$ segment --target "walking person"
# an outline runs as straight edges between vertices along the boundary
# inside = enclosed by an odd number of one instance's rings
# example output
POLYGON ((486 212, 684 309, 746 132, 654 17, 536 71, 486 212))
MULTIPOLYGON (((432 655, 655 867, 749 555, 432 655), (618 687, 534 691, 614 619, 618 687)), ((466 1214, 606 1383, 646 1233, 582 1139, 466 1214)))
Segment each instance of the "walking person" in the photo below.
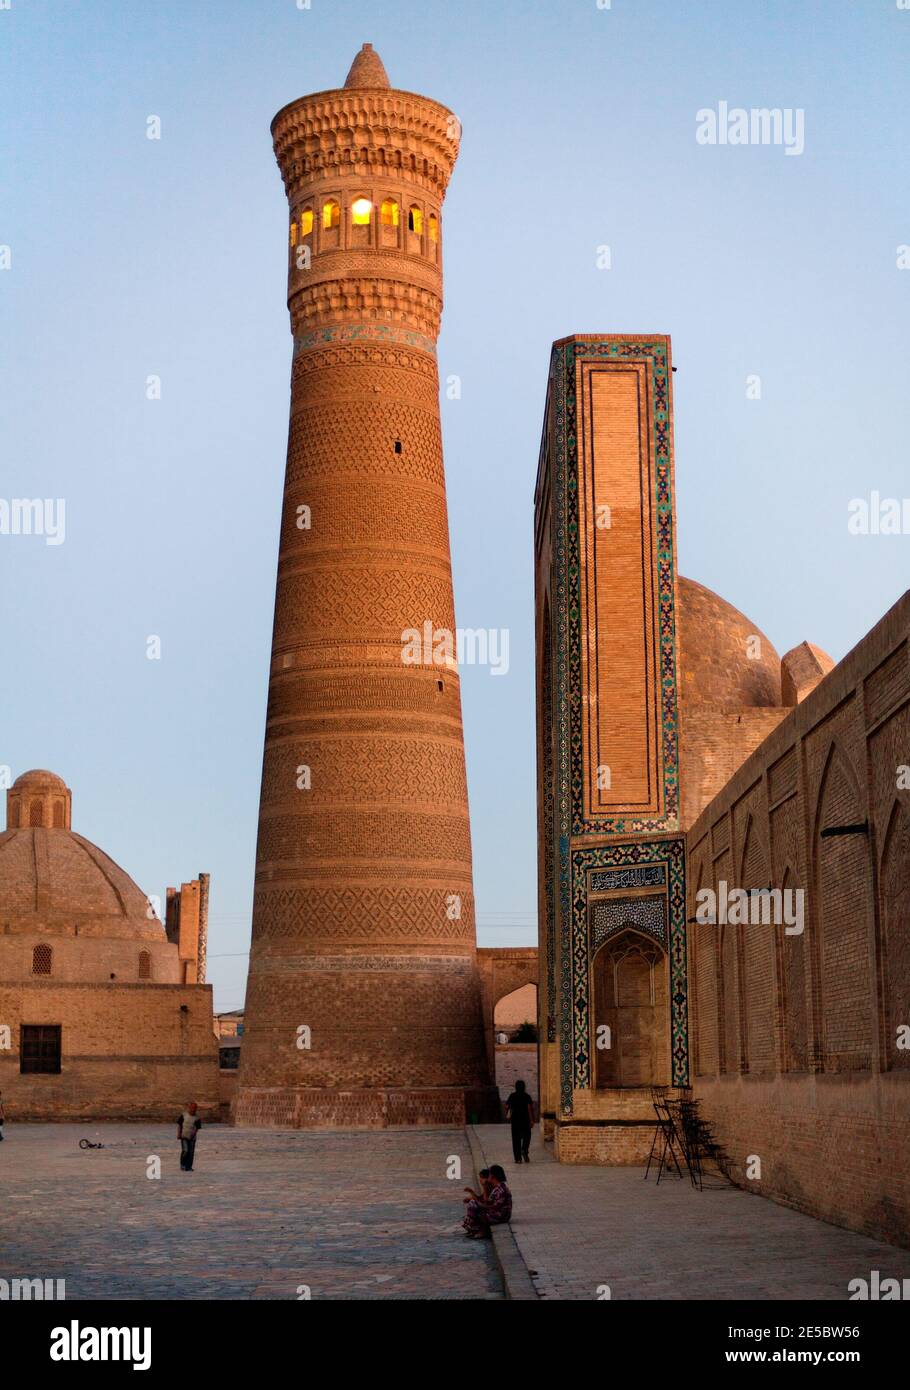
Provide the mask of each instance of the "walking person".
POLYGON ((515 1082, 515 1089, 506 1100, 506 1109, 511 1127, 513 1154, 516 1163, 530 1163, 529 1148, 532 1126, 534 1122, 534 1105, 531 1097, 526 1090, 525 1082, 520 1079, 515 1082))
POLYGON ((193 1101, 178 1119, 178 1136, 181 1146, 181 1153, 180 1166, 183 1171, 192 1171, 196 1141, 201 1124, 201 1120, 197 1113, 198 1107, 197 1102, 193 1101))

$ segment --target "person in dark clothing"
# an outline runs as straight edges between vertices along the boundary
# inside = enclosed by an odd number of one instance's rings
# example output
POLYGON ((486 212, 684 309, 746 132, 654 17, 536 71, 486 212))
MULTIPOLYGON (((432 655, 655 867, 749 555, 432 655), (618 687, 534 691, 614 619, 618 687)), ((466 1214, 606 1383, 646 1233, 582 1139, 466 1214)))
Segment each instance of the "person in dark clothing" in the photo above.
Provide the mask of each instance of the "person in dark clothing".
POLYGON ((513 1154, 516 1163, 529 1163, 529 1147, 534 1116, 533 1100, 527 1092, 524 1080, 516 1080, 515 1089, 506 1100, 506 1109, 511 1127, 513 1154))
POLYGON ((180 1114, 178 1121, 178 1137, 181 1147, 180 1167, 183 1171, 193 1171, 193 1165, 196 1141, 201 1124, 201 1120, 197 1113, 198 1107, 195 1101, 190 1103, 188 1109, 180 1114))

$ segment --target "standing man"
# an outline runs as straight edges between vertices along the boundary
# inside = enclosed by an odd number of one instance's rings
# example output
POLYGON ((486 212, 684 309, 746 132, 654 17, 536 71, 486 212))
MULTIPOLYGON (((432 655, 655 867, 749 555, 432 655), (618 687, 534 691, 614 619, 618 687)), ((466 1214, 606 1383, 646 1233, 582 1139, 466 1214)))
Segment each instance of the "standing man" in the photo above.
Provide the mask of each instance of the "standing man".
POLYGON ((178 1120, 178 1136, 181 1146, 181 1154, 180 1165, 182 1170, 192 1172, 196 1140, 201 1124, 201 1120, 197 1114, 198 1104, 194 1101, 189 1104, 187 1111, 182 1112, 178 1120))
POLYGON ((533 1101, 526 1091, 525 1082, 519 1079, 515 1084, 515 1089, 506 1100, 506 1108, 511 1127, 513 1154, 516 1163, 529 1163, 529 1148, 532 1126, 534 1122, 534 1110, 533 1101))

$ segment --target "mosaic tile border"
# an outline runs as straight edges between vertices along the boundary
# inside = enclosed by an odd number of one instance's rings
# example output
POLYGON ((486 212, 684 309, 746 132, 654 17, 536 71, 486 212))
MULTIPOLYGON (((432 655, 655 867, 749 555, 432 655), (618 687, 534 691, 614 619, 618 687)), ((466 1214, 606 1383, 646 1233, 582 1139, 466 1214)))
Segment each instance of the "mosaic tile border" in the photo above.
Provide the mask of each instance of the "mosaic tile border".
POLYGON ((558 720, 569 719, 571 834, 637 834, 679 830, 679 797, 678 716, 673 518, 670 366, 667 340, 626 337, 607 341, 575 340, 553 349, 554 456, 553 460, 554 554, 559 621, 556 640, 564 651, 569 684, 561 680, 557 688, 558 720), (575 364, 582 357, 588 361, 635 360, 643 362, 651 374, 652 417, 649 423, 655 454, 654 460, 659 651, 655 657, 661 685, 661 745, 665 815, 660 817, 606 816, 583 818, 583 762, 581 706, 582 636, 580 534, 578 503, 578 451, 575 364))
POLYGON ((561 1107, 564 1114, 571 1115, 573 1090, 591 1086, 590 1027, 588 988, 589 963, 588 874, 591 869, 665 866, 670 976, 670 1012, 672 1083, 677 1086, 689 1084, 685 864, 685 841, 682 836, 649 841, 643 840, 573 850, 571 857, 572 898, 571 907, 571 1013, 562 1019, 561 1062, 568 1044, 569 1067, 561 1066, 561 1107))
POLYGON ((416 331, 391 324, 365 323, 361 324, 346 324, 309 330, 296 336, 293 341, 293 354, 295 358, 304 351, 329 344, 374 342, 402 344, 428 353, 435 356, 436 345, 433 339, 416 331))

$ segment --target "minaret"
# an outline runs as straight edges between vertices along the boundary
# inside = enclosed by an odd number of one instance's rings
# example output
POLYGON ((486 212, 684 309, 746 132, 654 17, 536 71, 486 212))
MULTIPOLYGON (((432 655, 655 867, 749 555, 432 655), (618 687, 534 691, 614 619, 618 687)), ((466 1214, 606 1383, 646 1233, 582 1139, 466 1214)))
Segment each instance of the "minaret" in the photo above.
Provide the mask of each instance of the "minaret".
POLYGON ((456 666, 432 661, 437 636, 455 629, 435 350, 442 306, 442 203, 458 150, 459 122, 436 101, 391 88, 379 55, 364 44, 342 88, 303 97, 280 110, 271 127, 290 210, 288 305, 294 342, 289 432, 260 811, 251 955, 236 1113, 238 1124, 357 1126, 458 1123, 483 1109, 488 1085, 477 970, 469 825, 459 682, 456 666), (434 637, 416 661, 413 632, 434 637))

